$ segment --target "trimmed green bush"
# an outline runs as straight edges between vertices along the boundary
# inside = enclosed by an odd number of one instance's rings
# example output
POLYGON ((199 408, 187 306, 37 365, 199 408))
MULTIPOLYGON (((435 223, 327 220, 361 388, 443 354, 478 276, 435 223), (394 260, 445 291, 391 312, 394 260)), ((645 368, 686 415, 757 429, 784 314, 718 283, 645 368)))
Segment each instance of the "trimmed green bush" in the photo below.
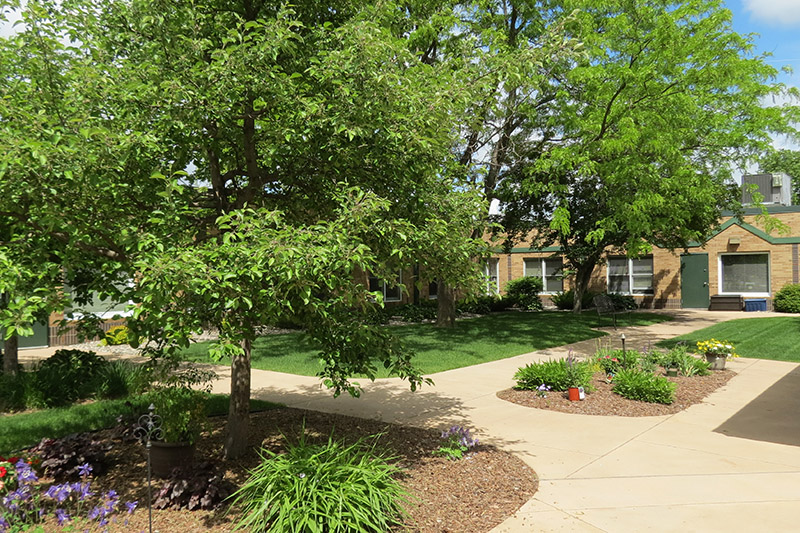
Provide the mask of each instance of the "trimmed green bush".
POLYGON ((513 304, 524 310, 542 310, 542 304, 539 295, 543 288, 543 283, 540 277, 524 277, 509 281, 505 286, 506 294, 506 299, 513 304))
POLYGON ((462 300, 457 302, 457 311, 460 313, 467 313, 483 315, 493 312, 500 312, 509 308, 513 304, 508 299, 493 295, 484 295, 468 301, 462 300))
POLYGON ((800 284, 787 284, 776 293, 773 302, 774 311, 789 313, 800 313, 800 284))
POLYGON ((53 356, 36 365, 33 370, 34 389, 38 392, 39 396, 32 400, 36 407, 51 407, 67 405, 76 401, 91 397, 99 390, 108 362, 93 352, 77 350, 62 350, 55 351, 53 356))
POLYGON ((586 361, 575 361, 570 365, 567 359, 561 359, 532 363, 518 369, 514 376, 517 383, 516 388, 522 390, 537 390, 540 385, 545 385, 556 391, 565 391, 572 386, 583 387, 587 390, 592 389, 591 382, 594 372, 594 366, 592 362, 586 361))
POLYGON ((396 479, 401 470, 393 462, 376 451, 377 436, 370 447, 363 439, 349 445, 334 440, 332 434, 325 445, 308 443, 303 431, 297 444, 289 444, 285 453, 279 454, 263 448, 261 452, 262 463, 250 472, 250 477, 234 495, 234 505, 242 508, 242 517, 235 530, 302 533, 312 532, 341 533, 358 531, 369 532, 385 532, 400 524, 405 512, 402 506, 408 502, 408 492, 396 479))
MULTIPOLYGON (((574 289, 563 292, 558 292, 550 297, 553 303, 558 309, 567 310, 572 310, 574 307, 574 289)), ((592 301, 596 293, 589 291, 585 291, 582 297, 581 302, 582 309, 587 309, 593 306, 592 301)))
POLYGON ((638 305, 636 302, 634 297, 630 295, 619 294, 615 293, 604 293, 612 302, 615 309, 620 310, 634 310, 638 309, 638 305))
POLYGON ((437 309, 436 300, 413 304, 405 304, 391 307, 387 307, 384 311, 388 318, 397 317, 406 322, 421 322, 424 320, 431 320, 436 319, 437 313, 437 309))
POLYGON ((628 399, 651 403, 670 404, 674 402, 674 395, 677 385, 663 377, 658 376, 636 369, 622 369, 616 374, 612 391, 628 399))

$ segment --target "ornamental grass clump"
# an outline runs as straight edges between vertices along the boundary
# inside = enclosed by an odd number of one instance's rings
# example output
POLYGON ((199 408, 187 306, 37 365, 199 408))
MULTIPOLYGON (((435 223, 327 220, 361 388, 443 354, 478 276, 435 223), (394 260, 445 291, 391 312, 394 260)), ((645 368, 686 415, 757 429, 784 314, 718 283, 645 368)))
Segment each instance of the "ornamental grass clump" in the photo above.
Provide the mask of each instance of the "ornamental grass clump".
POLYGON ((613 392, 632 400, 641 401, 651 403, 670 404, 674 402, 674 396, 677 385, 663 377, 654 375, 637 369, 622 369, 616 374, 614 381, 613 392))
POLYGON ((328 533, 363 532, 385 532, 400 524, 405 514, 403 507, 408 501, 408 492, 396 479, 402 470, 393 463, 393 458, 384 456, 376 451, 377 435, 370 446, 362 439, 350 445, 335 440, 331 434, 326 444, 314 444, 307 442, 304 429, 297 443, 287 445, 286 452, 280 454, 264 449, 260 452, 262 463, 250 472, 250 477, 234 495, 234 506, 241 508, 242 518, 235 527, 237 531, 291 533, 322 532, 328 533))
POLYGON ((572 358, 531 363, 518 369, 514 376, 516 383, 515 389, 537 391, 541 385, 549 386, 552 391, 565 391, 572 387, 583 387, 587 390, 591 389, 591 382, 594 371, 594 363, 587 361, 578 361, 572 358))

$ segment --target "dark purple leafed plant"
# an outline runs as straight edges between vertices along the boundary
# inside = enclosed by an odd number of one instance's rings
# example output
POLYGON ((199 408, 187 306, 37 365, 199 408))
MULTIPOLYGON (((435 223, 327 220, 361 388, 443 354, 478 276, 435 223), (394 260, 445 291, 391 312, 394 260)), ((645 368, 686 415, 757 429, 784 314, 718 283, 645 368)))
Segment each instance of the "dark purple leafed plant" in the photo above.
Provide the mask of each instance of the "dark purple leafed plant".
MULTIPOLYGON (((110 523, 118 521, 117 515, 121 512, 132 515, 138 502, 126 502, 121 507, 119 497, 114 490, 99 494, 92 491, 90 479, 92 468, 87 462, 78 468, 80 481, 48 485, 41 483, 33 469, 22 460, 15 464, 18 484, 15 490, 7 493, 0 501, 0 533, 24 530, 30 525, 42 523, 53 517, 60 527, 84 531, 103 531, 110 523)), ((127 518, 123 522, 127 526, 127 518)))

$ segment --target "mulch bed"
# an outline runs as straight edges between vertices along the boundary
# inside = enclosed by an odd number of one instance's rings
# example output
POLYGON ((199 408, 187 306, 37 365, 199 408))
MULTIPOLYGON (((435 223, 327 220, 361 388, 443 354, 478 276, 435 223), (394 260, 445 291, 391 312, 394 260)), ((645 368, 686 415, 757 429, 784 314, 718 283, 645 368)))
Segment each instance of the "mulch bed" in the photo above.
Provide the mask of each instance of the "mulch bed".
POLYGON ((666 378, 678 385, 675 395, 675 400, 671 405, 654 404, 626 399, 612 392, 613 385, 606 382, 605 375, 601 373, 595 374, 593 381, 596 390, 587 394, 584 401, 569 401, 566 392, 549 392, 545 398, 538 397, 536 391, 508 389, 498 392, 497 396, 504 400, 528 407, 564 412, 590 415, 635 417, 668 415, 679 412, 690 406, 701 402, 704 398, 729 381, 736 373, 727 369, 720 371, 714 371, 709 376, 673 377, 666 378))
MULTIPOLYGON (((251 415, 251 441, 278 452, 284 440, 281 435, 296 436, 303 426, 310 437, 326 441, 332 430, 336 437, 351 441, 360 437, 381 433, 379 449, 396 458, 406 471, 402 480, 418 501, 409 508, 408 531, 447 533, 485 533, 502 522, 534 495, 538 485, 536 474, 516 456, 493 447, 481 444, 462 460, 453 461, 431 455, 440 445, 439 431, 395 425, 381 422, 290 408, 281 408, 251 415)), ((123 500, 139 500, 140 506, 127 525, 112 526, 111 531, 147 531, 146 455, 142 445, 115 440, 109 455, 110 472, 94 480, 94 489, 115 489, 123 500)), ((237 510, 224 508, 217 511, 153 510, 154 529, 162 533, 184 533, 197 531, 230 532, 238 519, 237 510)), ((247 478, 247 470, 255 467, 260 461, 256 448, 251 448, 245 456, 235 461, 222 461, 225 417, 213 417, 211 436, 206 436, 198 443, 197 460, 218 460, 226 478, 238 486, 247 478)), ((97 433, 97 439, 114 439, 113 430, 107 430, 97 433)), ((161 487, 156 479, 154 492, 161 487)))

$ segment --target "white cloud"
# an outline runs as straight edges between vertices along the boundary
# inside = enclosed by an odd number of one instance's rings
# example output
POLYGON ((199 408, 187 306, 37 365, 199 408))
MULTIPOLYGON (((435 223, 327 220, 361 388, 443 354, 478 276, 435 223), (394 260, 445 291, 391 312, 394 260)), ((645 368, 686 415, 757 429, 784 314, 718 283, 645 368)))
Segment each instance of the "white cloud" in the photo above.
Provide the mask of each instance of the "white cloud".
POLYGON ((751 13, 753 17, 764 22, 784 26, 791 26, 796 25, 800 26, 800 0, 741 0, 745 10, 751 13))

